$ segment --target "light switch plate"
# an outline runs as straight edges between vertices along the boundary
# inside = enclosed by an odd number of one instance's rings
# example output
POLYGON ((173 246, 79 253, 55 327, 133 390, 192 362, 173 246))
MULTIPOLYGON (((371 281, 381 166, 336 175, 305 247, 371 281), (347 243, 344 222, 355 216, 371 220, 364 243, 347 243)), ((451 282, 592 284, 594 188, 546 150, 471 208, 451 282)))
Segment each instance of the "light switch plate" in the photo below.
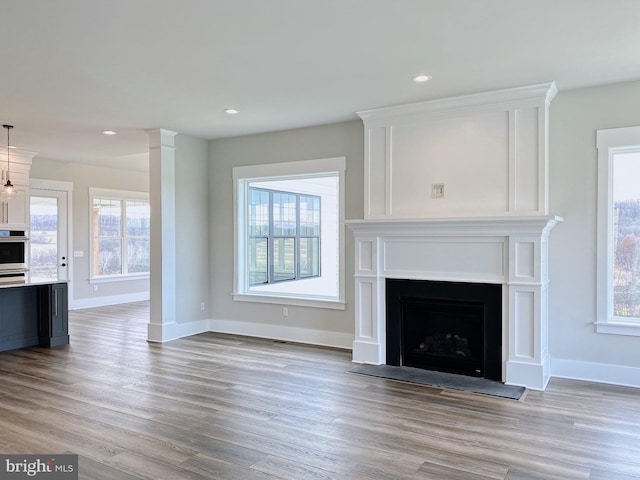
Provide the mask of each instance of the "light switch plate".
POLYGON ((440 199, 445 198, 445 187, 444 183, 439 183, 435 184, 431 184, 431 198, 434 199, 440 199))

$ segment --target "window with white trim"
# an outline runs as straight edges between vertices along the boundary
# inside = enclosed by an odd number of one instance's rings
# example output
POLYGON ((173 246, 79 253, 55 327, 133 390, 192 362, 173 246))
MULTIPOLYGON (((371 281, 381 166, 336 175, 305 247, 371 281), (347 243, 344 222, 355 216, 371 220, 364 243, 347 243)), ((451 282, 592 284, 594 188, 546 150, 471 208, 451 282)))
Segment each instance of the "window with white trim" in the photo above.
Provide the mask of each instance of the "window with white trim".
POLYGON ((237 167, 233 168, 235 208, 235 247, 234 300, 344 309, 344 184, 345 158, 335 158, 237 167))
POLYGON ((597 331, 601 333, 610 333, 640 336, 640 126, 602 130, 597 131, 598 163, 598 209, 597 266, 598 283, 597 300, 597 331))
POLYGON ((90 188, 91 216, 90 226, 92 242, 91 251, 91 272, 90 276, 91 280, 143 277, 148 277, 150 269, 150 206, 147 193, 106 189, 90 188))

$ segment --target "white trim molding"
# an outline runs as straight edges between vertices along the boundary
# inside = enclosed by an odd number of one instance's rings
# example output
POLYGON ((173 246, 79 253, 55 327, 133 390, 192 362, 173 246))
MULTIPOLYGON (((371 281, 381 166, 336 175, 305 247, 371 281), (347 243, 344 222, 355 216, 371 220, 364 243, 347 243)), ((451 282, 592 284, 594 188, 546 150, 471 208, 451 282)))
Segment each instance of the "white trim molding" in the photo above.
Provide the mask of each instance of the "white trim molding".
POLYGON ((161 343, 203 333, 210 331, 209 325, 209 321, 205 319, 187 322, 177 322, 163 323, 162 325, 151 323, 148 326, 148 342, 161 342, 161 343))
MULTIPOLYGON (((272 303, 344 310, 346 305, 345 272, 345 231, 344 226, 346 206, 345 180, 346 164, 346 157, 334 157, 330 158, 294 161, 233 167, 233 178, 234 242, 234 273, 232 297, 234 301, 265 303, 272 303), (337 215, 332 216, 331 224, 337 218, 337 243, 335 249, 338 265, 334 265, 336 280, 329 282, 327 292, 318 292, 314 295, 296 288, 286 289, 287 285, 298 282, 280 282, 282 289, 267 291, 256 288, 250 288, 247 258, 247 221, 248 215, 247 194, 250 183, 262 181, 291 180, 318 177, 334 177, 338 177, 337 194, 337 215), (337 284, 337 289, 332 287, 337 284)), ((328 237, 327 241, 335 241, 336 237, 328 237)), ((325 276, 333 279, 333 274, 325 276)), ((334 258, 326 255, 327 259, 334 258)))
POLYGON ((298 306, 339 310, 346 310, 346 303, 332 300, 324 300, 320 298, 316 299, 309 296, 301 297, 288 297, 282 294, 275 294, 271 295, 261 294, 233 294, 233 300, 236 301, 256 303, 261 303, 298 306))
POLYGON ((553 377, 563 378, 610 384, 640 388, 640 368, 634 367, 598 363, 564 359, 551 358, 551 373, 553 377))
POLYGON ((34 178, 30 178, 29 183, 31 195, 31 189, 40 190, 46 190, 66 192, 66 199, 67 235, 67 278, 69 291, 68 294, 68 301, 69 309, 76 308, 75 299, 74 266, 75 263, 73 253, 73 182, 44 179, 34 178))
POLYGON ((353 334, 288 326, 276 325, 265 323, 232 320, 216 319, 209 320, 209 330, 212 332, 248 336, 269 339, 316 345, 350 350, 354 339, 353 334))
POLYGON ((108 296, 104 296, 78 299, 74 300, 73 304, 70 303, 69 309, 74 310, 98 307, 149 300, 150 296, 148 291, 144 292, 140 292, 108 296))
POLYGON ((554 82, 357 112, 365 126, 364 193, 364 218, 431 218, 440 216, 525 215, 549 215, 548 143, 549 105, 558 92, 554 82), (433 188, 438 188, 439 195, 433 195, 433 188))
POLYGON ((633 336, 640 336, 640 319, 634 318, 623 318, 614 316, 613 279, 614 258, 613 253, 614 249, 613 186, 613 160, 615 155, 633 151, 637 152, 640 148, 640 126, 598 130, 596 144, 598 151, 598 192, 597 215, 597 315, 595 324, 597 333, 633 336))

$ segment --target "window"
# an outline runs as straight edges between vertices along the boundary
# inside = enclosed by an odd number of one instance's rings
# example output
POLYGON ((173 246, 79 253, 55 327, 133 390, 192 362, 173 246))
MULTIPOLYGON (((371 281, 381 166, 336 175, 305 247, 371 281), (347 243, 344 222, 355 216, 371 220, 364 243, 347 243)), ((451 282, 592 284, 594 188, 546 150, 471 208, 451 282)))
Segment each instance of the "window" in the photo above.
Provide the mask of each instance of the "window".
POLYGON ((235 204, 235 265, 234 300, 251 301, 344 309, 344 239, 342 226, 344 221, 344 158, 268 164, 234 168, 235 204))
POLYGON ((598 306, 597 331, 603 333, 613 333, 640 336, 640 181, 640 126, 616 129, 600 130, 597 135, 598 157, 598 222, 597 253, 598 285, 597 300, 598 306))
POLYGON ((250 186, 248 192, 248 226, 249 250, 248 254, 249 274, 249 284, 253 285, 295 280, 319 276, 320 268, 320 196, 263 189, 250 186))
POLYGON ((97 279, 102 278, 111 280, 118 277, 129 278, 140 276, 148 276, 150 268, 150 208, 147 193, 99 189, 91 188, 90 193, 92 207, 91 212, 91 233, 92 237, 91 262, 91 279, 97 279))

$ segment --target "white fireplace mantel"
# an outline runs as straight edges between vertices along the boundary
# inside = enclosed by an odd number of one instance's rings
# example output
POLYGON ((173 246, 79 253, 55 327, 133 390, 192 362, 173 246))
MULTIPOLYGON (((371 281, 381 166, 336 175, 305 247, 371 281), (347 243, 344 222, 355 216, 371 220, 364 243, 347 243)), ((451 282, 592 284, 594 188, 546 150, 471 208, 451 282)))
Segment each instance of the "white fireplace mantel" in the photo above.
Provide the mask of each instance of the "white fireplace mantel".
POLYGON ((527 215, 523 216, 506 215, 502 216, 472 217, 441 217, 422 219, 394 219, 348 220, 347 224, 354 233, 362 234, 377 233, 408 235, 471 235, 478 233, 485 235, 489 232, 493 235, 509 235, 514 233, 522 235, 545 233, 549 232, 563 218, 556 216, 547 216, 527 215))
POLYGON ((549 215, 501 216, 460 218, 352 220, 345 222, 354 234, 356 247, 355 262, 356 321, 353 348, 353 361, 357 363, 386 364, 386 331, 385 280, 391 278, 502 284, 503 379, 505 383, 541 390, 545 389, 550 376, 548 342, 548 237, 551 230, 563 218, 549 215))

